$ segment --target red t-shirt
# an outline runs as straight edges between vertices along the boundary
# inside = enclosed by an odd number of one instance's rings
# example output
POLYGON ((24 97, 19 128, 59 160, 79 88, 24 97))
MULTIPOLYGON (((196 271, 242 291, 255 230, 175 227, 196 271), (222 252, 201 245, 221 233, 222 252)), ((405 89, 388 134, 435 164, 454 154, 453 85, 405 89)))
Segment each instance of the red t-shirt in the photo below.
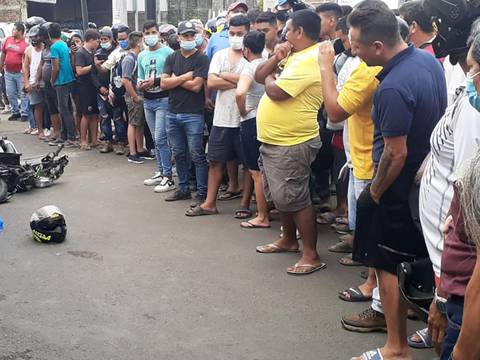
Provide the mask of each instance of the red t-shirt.
POLYGON ((5 41, 2 48, 2 52, 5 53, 5 61, 4 65, 6 71, 10 72, 15 73, 21 72, 22 68, 22 59, 25 51, 28 45, 24 38, 20 40, 15 40, 14 37, 10 36, 5 41))

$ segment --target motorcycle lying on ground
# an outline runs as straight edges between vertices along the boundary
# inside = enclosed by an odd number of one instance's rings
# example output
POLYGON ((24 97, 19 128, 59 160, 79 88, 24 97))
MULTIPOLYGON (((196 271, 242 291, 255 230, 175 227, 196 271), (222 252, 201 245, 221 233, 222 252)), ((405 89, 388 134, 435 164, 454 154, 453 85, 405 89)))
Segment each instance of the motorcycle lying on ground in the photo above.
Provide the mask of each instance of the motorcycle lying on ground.
POLYGON ((41 188, 49 186, 63 174, 65 166, 69 164, 68 155, 59 156, 64 146, 60 145, 55 152, 49 153, 40 160, 40 162, 32 163, 27 161, 22 164, 20 162, 21 155, 17 150, 12 142, 4 137, 0 137, 0 203, 7 201, 17 192, 22 192, 30 190, 33 188, 41 188))

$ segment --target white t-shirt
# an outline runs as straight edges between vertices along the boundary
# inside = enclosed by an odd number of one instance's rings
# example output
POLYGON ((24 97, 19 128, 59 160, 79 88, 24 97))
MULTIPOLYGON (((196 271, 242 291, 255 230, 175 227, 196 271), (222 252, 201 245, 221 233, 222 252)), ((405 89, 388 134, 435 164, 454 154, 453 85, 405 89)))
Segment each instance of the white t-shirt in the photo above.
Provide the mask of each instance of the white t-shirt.
POLYGON ((249 89, 247 93, 245 106, 248 113, 245 117, 241 117, 241 121, 249 120, 256 117, 258 107, 260 100, 263 95, 265 91, 265 86, 259 83, 254 80, 255 74, 257 68, 264 60, 262 57, 246 64, 241 74, 249 77, 253 80, 249 89))
MULTIPOLYGON (((216 96, 213 126, 232 128, 236 128, 240 126, 240 114, 236 102, 236 88, 228 90, 218 90, 216 96)), ((242 56, 235 66, 230 65, 228 54, 229 54, 229 48, 226 48, 217 52, 212 58, 209 69, 209 74, 213 74, 218 75, 223 72, 228 72, 240 75, 244 67, 248 62, 242 56)))
POLYGON ((453 184, 458 178, 464 168, 477 152, 480 147, 480 113, 470 105, 463 87, 457 98, 447 109, 445 114, 436 126, 431 135, 430 141, 431 145, 431 154, 426 166, 422 179, 419 200, 420 217, 422 228, 430 258, 436 275, 440 276, 441 257, 444 243, 443 227, 453 198, 453 184))

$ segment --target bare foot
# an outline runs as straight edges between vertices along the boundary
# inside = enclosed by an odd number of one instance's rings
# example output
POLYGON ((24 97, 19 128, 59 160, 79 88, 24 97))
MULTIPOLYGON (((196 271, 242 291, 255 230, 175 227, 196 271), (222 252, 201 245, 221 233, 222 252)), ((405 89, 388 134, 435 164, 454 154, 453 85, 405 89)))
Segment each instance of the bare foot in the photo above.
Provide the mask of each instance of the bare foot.
POLYGON ((411 360, 413 359, 410 354, 408 348, 400 352, 396 351, 391 351, 388 349, 384 347, 384 348, 374 350, 367 352, 371 357, 366 357, 362 355, 358 357, 354 357, 350 359, 353 360, 366 360, 370 359, 374 354, 374 352, 379 351, 380 351, 383 360, 411 360))

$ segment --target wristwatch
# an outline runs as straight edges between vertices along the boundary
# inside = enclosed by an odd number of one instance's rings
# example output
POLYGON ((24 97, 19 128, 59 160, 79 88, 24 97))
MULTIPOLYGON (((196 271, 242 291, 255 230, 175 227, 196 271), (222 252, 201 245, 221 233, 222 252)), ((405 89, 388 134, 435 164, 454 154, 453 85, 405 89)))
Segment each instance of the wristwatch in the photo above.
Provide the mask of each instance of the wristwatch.
POLYGON ((436 288, 435 292, 434 301, 438 310, 442 315, 446 315, 447 311, 446 307, 447 301, 447 299, 439 296, 436 288))

